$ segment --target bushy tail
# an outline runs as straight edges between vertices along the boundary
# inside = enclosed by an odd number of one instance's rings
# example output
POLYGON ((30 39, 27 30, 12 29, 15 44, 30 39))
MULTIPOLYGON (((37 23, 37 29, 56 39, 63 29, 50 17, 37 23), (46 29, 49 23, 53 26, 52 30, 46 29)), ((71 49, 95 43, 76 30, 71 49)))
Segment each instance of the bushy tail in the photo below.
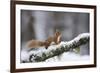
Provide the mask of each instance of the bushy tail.
POLYGON ((44 46, 45 46, 45 42, 36 40, 31 40, 27 43, 27 47, 30 48, 38 48, 44 46))

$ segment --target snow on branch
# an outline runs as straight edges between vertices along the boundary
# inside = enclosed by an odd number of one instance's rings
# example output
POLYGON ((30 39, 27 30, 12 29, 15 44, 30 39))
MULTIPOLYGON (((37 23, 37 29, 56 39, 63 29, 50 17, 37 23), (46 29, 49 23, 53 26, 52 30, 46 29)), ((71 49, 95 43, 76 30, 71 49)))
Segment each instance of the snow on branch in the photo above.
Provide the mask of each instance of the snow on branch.
POLYGON ((55 56, 57 56, 61 54, 70 50, 71 49, 76 48, 87 43, 88 41, 89 43, 90 34, 88 33, 83 33, 77 36, 77 37, 72 40, 67 42, 65 40, 65 42, 63 41, 59 44, 57 45, 53 45, 49 46, 47 50, 46 50, 35 52, 32 53, 29 59, 30 62, 36 62, 45 61, 47 59, 51 58, 55 56))

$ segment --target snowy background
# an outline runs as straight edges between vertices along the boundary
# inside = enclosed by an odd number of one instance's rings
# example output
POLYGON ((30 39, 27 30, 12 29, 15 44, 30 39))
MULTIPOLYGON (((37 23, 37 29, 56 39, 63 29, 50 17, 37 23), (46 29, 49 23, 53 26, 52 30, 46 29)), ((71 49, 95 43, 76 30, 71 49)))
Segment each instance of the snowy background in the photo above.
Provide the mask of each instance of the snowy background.
MULTIPOLYGON (((21 62, 26 61, 29 59, 30 55, 34 52, 46 50, 44 47, 38 49, 32 50, 26 47, 26 44, 29 40, 34 39, 39 40, 43 40, 43 41, 47 39, 48 37, 53 35, 56 29, 58 29, 61 33, 62 35, 61 40, 64 41, 69 41, 73 39, 77 36, 82 33, 89 33, 89 14, 87 13, 83 13, 67 12, 57 12, 43 11, 21 10, 21 62)), ((81 46, 80 47, 80 51, 81 52, 77 53, 73 51, 65 52, 59 56, 56 56, 52 58, 46 60, 46 62, 68 61, 74 61, 89 60, 89 43, 81 46)))

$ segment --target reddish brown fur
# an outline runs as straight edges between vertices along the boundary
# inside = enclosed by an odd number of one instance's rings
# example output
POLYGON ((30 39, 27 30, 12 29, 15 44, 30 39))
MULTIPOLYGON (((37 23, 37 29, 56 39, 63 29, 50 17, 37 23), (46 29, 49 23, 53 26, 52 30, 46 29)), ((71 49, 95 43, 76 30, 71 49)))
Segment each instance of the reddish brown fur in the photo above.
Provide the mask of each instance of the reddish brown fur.
POLYGON ((46 50, 48 47, 48 45, 49 47, 52 42, 55 42, 55 44, 59 44, 61 41, 61 33, 59 32, 55 32, 54 36, 50 37, 45 41, 32 40, 31 39, 28 43, 28 47, 31 48, 36 48, 40 47, 45 46, 46 50))
POLYGON ((45 45, 45 42, 36 40, 30 40, 27 44, 28 47, 31 48, 37 48, 45 45))

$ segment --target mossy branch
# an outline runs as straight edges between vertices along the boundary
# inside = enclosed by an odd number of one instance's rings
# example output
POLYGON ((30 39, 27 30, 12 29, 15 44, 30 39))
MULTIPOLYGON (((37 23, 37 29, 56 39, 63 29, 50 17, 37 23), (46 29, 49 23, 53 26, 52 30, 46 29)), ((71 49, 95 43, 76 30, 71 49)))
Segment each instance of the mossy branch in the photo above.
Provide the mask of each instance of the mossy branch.
POLYGON ((70 41, 66 42, 61 42, 60 44, 56 45, 52 45, 47 48, 49 49, 39 52, 35 53, 34 51, 33 55, 32 53, 29 59, 29 62, 38 62, 45 61, 47 59, 51 58, 55 56, 57 56, 61 54, 70 50, 71 49, 76 48, 87 43, 88 42, 89 42, 90 35, 88 34, 90 33, 83 33, 77 36, 77 37, 70 41))

